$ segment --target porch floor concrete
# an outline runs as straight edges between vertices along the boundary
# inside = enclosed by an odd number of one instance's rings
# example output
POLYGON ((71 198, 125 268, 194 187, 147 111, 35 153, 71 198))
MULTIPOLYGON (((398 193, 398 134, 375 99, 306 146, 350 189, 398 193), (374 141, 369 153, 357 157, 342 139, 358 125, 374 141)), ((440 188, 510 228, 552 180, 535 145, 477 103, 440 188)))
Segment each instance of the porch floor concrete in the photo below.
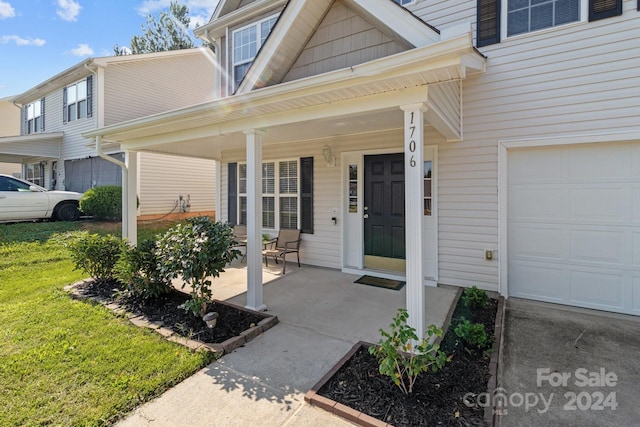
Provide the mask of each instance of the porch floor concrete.
MULTIPOLYGON (((405 307, 405 290, 395 291, 352 283, 360 276, 347 274, 335 270, 304 266, 299 269, 295 263, 290 263, 284 276, 280 275, 281 267, 264 269, 264 300, 268 311, 277 315, 281 323, 244 346, 206 367, 154 400, 140 407, 117 425, 121 427, 138 426, 236 426, 240 425, 263 426, 350 426, 350 423, 304 402, 304 394, 359 340, 378 342, 380 327, 387 329, 398 308, 405 307)), ((214 279, 213 292, 215 298, 225 299, 243 306, 246 302, 246 269, 236 261, 219 278, 214 279)), ((439 288, 426 288, 427 322, 442 326, 456 293, 455 289, 443 287, 439 288)))

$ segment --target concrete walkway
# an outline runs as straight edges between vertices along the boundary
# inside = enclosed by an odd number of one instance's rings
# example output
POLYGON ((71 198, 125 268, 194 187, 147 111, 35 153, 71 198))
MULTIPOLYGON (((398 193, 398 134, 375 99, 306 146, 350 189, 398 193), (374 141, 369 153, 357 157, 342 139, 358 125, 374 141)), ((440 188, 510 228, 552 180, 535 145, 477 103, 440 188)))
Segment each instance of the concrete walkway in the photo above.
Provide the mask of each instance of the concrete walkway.
MULTIPOLYGON (((264 287, 264 299, 269 311, 279 316, 280 323, 251 342, 203 369, 154 400, 140 407, 117 426, 217 426, 304 426, 308 427, 347 426, 351 424, 304 402, 304 394, 359 340, 378 342, 379 337, 378 328, 387 328, 397 309, 405 306, 405 290, 396 291, 355 284, 356 276, 329 269, 291 266, 287 265, 287 274, 280 277, 278 272, 268 273, 278 277, 264 287)), ((448 288, 426 288, 427 322, 442 326, 456 291, 448 288)), ((214 284, 214 296, 237 294, 229 300, 244 306, 246 285, 240 279, 243 269, 233 272, 214 284), (235 287, 228 284, 236 280, 235 287)))
POLYGON ((504 337, 504 345, 500 384, 504 389, 502 395, 509 397, 502 415, 497 417, 500 426, 599 427, 640 426, 640 406, 637 401, 640 390, 640 366, 638 360, 640 356, 640 318, 511 298, 507 303, 504 337))

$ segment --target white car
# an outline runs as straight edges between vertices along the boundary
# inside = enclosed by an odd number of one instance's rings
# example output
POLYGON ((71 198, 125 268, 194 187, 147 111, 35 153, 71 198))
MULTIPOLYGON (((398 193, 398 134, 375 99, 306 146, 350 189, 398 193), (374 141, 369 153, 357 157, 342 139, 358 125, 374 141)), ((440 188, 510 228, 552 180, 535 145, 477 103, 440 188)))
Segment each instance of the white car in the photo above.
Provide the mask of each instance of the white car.
POLYGON ((82 193, 66 191, 50 191, 27 181, 7 175, 0 174, 0 221, 17 221, 41 219, 52 219, 64 221, 73 221, 80 218, 79 203, 82 193))

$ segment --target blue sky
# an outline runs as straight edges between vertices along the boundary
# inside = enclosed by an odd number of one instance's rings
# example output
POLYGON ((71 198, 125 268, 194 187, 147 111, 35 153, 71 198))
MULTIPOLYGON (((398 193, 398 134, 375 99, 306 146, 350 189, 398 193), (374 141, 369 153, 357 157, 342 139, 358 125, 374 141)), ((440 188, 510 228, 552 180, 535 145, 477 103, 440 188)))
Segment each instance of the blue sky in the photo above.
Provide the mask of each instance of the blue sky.
MULTIPOLYGON (((112 56, 114 44, 128 47, 132 36, 142 34, 141 26, 145 24, 147 15, 167 9, 171 0, 0 0, 0 98, 19 94, 31 88, 89 57, 112 56)), ((182 0, 178 2, 189 7, 192 27, 207 22, 219 0, 182 0)))

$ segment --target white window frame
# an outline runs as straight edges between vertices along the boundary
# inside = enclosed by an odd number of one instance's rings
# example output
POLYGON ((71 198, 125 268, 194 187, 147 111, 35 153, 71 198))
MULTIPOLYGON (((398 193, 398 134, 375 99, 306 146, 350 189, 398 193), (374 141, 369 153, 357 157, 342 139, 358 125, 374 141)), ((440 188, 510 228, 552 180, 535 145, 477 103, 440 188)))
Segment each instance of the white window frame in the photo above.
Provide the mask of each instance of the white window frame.
POLYGON ((67 122, 70 122, 88 117, 88 92, 89 94, 87 78, 74 83, 66 87, 67 93, 67 100, 66 104, 67 114, 67 122), (84 97, 78 97, 78 84, 84 84, 84 97), (80 102, 85 101, 84 106, 84 114, 82 117, 80 114, 80 108, 78 108, 80 102), (71 90, 73 90, 75 99, 72 103, 69 100, 71 90), (70 108, 75 104, 75 114, 73 117, 70 113, 70 108))
POLYGON ((508 34, 508 2, 511 0, 505 0, 501 2, 500 33, 503 35, 502 40, 519 38, 520 37, 525 37, 529 35, 536 34, 557 30, 558 28, 562 28, 586 22, 588 21, 588 16, 589 4, 588 0, 579 0, 579 20, 559 25, 522 33, 510 36, 508 34))
POLYGON ((39 161, 34 163, 28 163, 24 164, 24 179, 32 183, 40 186, 45 188, 45 174, 44 167, 39 161))
MULTIPOLYGON (((294 197, 297 199, 296 213, 297 219, 295 228, 300 229, 301 211, 301 187, 300 162, 300 158, 285 158, 263 161, 261 169, 262 172, 264 164, 274 164, 274 193, 266 193, 262 192, 262 200, 266 197, 274 198, 274 227, 265 227, 263 222, 260 223, 263 230, 279 230, 281 227, 280 215, 281 217, 281 198, 294 197), (280 192, 280 162, 295 162, 296 168, 296 193, 288 193, 280 192)), ((242 220, 241 199, 247 197, 246 192, 242 192, 241 182, 246 181, 246 177, 241 176, 242 167, 246 169, 246 163, 238 163, 237 173, 238 191, 237 202, 238 223, 244 225, 242 220)), ((263 190, 264 186, 264 181, 262 181, 260 189, 263 190)))
POLYGON ((26 111, 27 109, 26 127, 25 132, 28 134, 36 133, 40 131, 42 124, 38 119, 42 120, 43 113, 42 104, 42 98, 27 105, 26 111), (38 110, 36 112, 36 105, 38 110))
POLYGON ((396 3, 402 6, 403 6, 414 3, 416 1, 414 0, 394 0, 396 3))
MULTIPOLYGON (((235 47, 235 42, 236 34, 254 27, 256 31, 256 56, 264 42, 261 35, 261 27, 262 23, 267 22, 275 18, 277 21, 278 13, 239 28, 232 31, 231 38, 231 51, 233 56, 232 65, 232 80, 235 90, 241 81, 237 79, 236 72, 236 67, 247 64, 251 64, 255 58, 255 55, 250 58, 244 58, 240 60, 236 60, 235 47)), ((273 28, 272 26, 269 32, 270 33, 273 28)))

